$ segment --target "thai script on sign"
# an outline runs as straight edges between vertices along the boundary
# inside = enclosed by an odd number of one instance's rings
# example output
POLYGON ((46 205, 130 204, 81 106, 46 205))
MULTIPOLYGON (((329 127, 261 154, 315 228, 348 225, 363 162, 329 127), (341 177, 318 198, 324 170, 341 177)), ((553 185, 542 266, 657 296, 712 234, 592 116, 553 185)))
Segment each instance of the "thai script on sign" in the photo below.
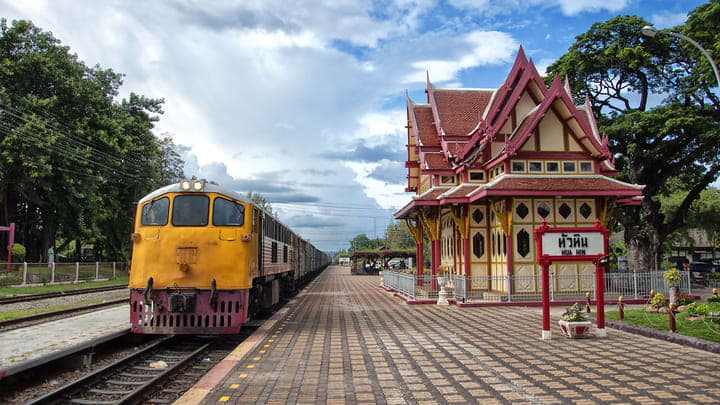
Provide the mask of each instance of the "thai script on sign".
POLYGON ((598 232, 549 232, 542 235, 543 253, 553 256, 583 256, 604 254, 604 240, 602 234, 598 232))

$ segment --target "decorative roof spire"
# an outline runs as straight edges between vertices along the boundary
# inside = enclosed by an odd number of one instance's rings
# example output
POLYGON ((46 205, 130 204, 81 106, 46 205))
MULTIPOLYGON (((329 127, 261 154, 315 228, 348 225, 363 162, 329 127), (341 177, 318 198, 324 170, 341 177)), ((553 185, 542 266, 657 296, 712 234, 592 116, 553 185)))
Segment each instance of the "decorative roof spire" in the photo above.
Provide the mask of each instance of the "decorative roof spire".
POLYGON ((570 87, 569 80, 567 75, 565 75, 565 79, 564 86, 567 93, 571 98, 572 96, 572 92, 570 87))

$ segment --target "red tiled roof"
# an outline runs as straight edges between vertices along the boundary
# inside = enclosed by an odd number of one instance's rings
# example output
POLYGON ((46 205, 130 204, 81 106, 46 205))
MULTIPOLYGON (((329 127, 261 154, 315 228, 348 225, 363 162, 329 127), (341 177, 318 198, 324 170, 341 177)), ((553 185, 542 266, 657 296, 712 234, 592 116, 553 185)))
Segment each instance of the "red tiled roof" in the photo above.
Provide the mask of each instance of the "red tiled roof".
POLYGON ((415 196, 413 196, 415 201, 428 201, 437 200, 438 197, 443 193, 449 190, 449 188, 447 187, 435 187, 429 190, 427 193, 418 198, 415 198, 415 196))
POLYGON ((493 91, 469 90, 434 90, 433 95, 442 127, 446 135, 468 135, 477 125, 479 121, 479 114, 483 112, 492 97, 493 91))
POLYGON ((418 128, 416 129, 423 146, 434 147, 440 146, 435 125, 433 123, 434 119, 431 107, 429 106, 416 106, 413 108, 418 128))
POLYGON ((424 156, 426 162, 429 170, 452 170, 452 166, 445 158, 443 154, 437 153, 425 153, 424 156))
POLYGON ((551 191, 556 192, 559 196, 564 191, 587 191, 591 193, 601 191, 633 191, 640 195, 643 191, 634 185, 600 176, 594 177, 589 176, 585 177, 573 176, 534 176, 530 175, 525 177, 504 176, 497 181, 499 182, 492 184, 488 184, 485 188, 489 190, 511 190, 534 191, 551 191))
POLYGON ((451 194, 443 196, 443 198, 463 198, 479 187, 482 187, 479 185, 466 185, 464 184, 451 193, 451 194))

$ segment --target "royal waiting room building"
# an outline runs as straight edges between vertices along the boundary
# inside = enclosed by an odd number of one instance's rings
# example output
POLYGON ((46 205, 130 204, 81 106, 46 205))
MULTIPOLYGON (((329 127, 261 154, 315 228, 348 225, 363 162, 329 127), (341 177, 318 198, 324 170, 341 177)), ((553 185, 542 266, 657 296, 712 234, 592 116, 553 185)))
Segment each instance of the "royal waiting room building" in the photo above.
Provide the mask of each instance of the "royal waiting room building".
MULTIPOLYGON (((592 227, 598 218, 604 226, 617 206, 639 204, 643 186, 625 183, 614 178, 618 173, 608 146, 608 138, 599 133, 588 99, 583 105, 575 105, 569 86, 556 77, 549 89, 521 48, 506 81, 498 89, 442 88, 434 86, 428 77, 426 88, 427 103, 416 103, 407 97, 407 192, 413 192, 411 201, 395 214, 395 219, 406 219, 417 245, 418 275, 423 274, 422 235, 426 235, 431 245, 431 274, 443 272, 468 276, 483 276, 471 287, 495 294, 535 294, 540 291, 539 274, 533 231, 545 221, 552 227, 592 227)), ((591 291, 593 277, 572 277, 572 275, 595 274, 595 265, 587 263, 554 263, 549 271, 556 276, 555 291, 591 291)))

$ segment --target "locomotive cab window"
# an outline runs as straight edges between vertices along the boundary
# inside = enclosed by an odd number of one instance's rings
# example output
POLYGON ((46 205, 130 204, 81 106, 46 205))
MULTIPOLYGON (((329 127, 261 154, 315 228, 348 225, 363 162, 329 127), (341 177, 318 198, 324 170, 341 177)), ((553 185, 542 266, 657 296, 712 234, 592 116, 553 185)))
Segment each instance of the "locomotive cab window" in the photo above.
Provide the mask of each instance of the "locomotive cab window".
POLYGON ((178 195, 173 199, 172 220, 173 226, 206 226, 208 223, 209 209, 209 197, 204 195, 178 195))
POLYGON ((245 211, 243 206, 230 200, 218 197, 214 199, 213 208, 213 225, 218 226, 242 226, 244 223, 244 215, 245 211))
POLYGON ((164 197, 145 204, 142 209, 141 216, 141 225, 152 226, 160 226, 167 225, 169 208, 169 198, 164 197))

